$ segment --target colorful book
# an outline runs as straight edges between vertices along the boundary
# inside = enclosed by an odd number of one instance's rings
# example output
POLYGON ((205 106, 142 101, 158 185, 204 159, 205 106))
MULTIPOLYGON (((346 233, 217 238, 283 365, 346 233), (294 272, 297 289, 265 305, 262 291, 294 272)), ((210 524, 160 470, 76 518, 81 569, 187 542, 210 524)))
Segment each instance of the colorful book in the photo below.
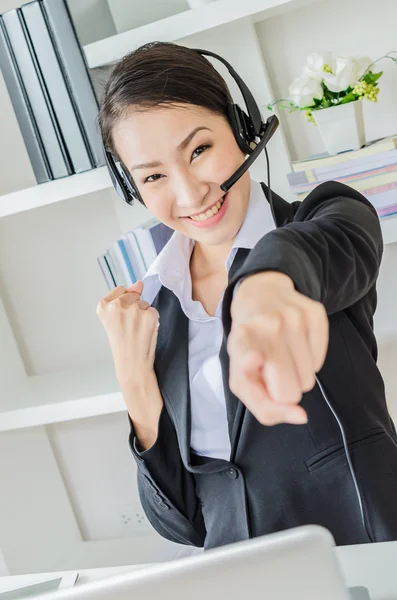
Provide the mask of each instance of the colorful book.
POLYGON ((371 142, 359 150, 349 151, 333 155, 326 153, 319 154, 307 160, 301 161, 294 161, 292 164, 292 168, 294 172, 303 171, 307 169, 314 169, 318 167, 322 167, 328 165, 333 165, 363 157, 393 150, 397 148, 397 135, 394 135, 371 142))
POLYGON ((150 266, 160 253, 173 234, 173 230, 169 228, 155 219, 152 219, 140 227, 138 227, 122 236, 108 248, 103 256, 99 256, 97 260, 107 285, 109 289, 119 286, 129 287, 139 279, 143 279, 147 271, 150 266))
MULTIPOLYGON (((372 181, 375 181, 376 177, 379 181, 382 177, 397 173, 397 162, 390 165, 346 176, 338 177, 333 176, 326 179, 323 181, 328 181, 333 180, 354 187, 362 182, 362 187, 357 189, 365 189, 365 187, 371 187, 372 181), (369 180, 371 181, 369 186, 364 183, 369 180)), ((322 182, 314 181, 316 182, 302 184, 291 186, 291 189, 294 193, 299 194, 307 193, 316 188, 322 182)), ((378 185, 384 182, 381 180, 378 185)))
MULTIPOLYGON (((392 170, 392 171, 378 175, 370 177, 366 177, 356 181, 351 181, 347 184, 351 187, 359 191, 366 196, 369 190, 375 187, 386 185, 393 184, 397 181, 397 170, 392 170)), ((298 200, 303 200, 310 192, 310 191, 296 195, 298 200)), ((315 186, 316 188, 318 184, 315 186)))
POLYGON ((397 149, 371 156, 348 161, 337 165, 330 165, 313 169, 308 169, 304 171, 292 172, 287 175, 288 180, 292 191, 298 193, 303 192, 305 187, 309 188, 313 185, 330 180, 340 180, 341 178, 368 173, 376 169, 384 168, 397 163, 397 149))
POLYGON ((101 256, 97 258, 97 260, 108 288, 110 290, 117 286, 112 274, 105 256, 101 256))

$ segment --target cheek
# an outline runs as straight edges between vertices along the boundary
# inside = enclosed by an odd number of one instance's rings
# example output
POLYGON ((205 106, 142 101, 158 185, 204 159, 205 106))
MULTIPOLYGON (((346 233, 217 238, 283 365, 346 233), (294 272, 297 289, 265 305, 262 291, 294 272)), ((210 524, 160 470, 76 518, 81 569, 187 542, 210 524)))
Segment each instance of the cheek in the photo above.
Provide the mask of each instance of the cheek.
POLYGON ((172 203, 163 198, 159 201, 156 199, 147 197, 145 204, 150 213, 160 221, 165 224, 175 229, 172 217, 172 203))
POLYGON ((243 163, 245 157, 238 147, 233 137, 229 144, 225 144, 214 157, 214 160, 211 166, 212 173, 216 175, 215 180, 222 180, 221 182, 229 178, 232 173, 243 163))

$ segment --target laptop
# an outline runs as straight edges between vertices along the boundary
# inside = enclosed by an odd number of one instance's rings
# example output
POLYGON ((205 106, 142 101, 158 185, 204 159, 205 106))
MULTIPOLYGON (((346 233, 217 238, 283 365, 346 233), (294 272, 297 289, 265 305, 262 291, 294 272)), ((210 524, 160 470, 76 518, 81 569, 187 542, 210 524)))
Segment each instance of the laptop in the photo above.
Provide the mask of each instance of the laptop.
POLYGON ((367 588, 347 588, 343 579, 334 550, 335 542, 330 532, 321 526, 307 525, 206 551, 204 553, 174 561, 147 566, 134 572, 90 583, 68 590, 52 592, 41 597, 47 600, 246 600, 356 600, 369 600, 367 588))

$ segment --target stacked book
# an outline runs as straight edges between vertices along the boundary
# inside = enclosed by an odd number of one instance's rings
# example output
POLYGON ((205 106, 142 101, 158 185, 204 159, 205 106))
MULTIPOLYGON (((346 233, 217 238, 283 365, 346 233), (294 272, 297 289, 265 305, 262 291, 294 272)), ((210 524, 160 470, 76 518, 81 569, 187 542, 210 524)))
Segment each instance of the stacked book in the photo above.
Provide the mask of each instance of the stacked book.
POLYGON ((173 233, 173 230, 153 218, 142 226, 128 232, 110 246, 105 253, 97 259, 103 275, 109 289, 119 286, 129 287, 138 280, 142 279, 153 262, 169 240, 173 233))
POLYGON ((302 200, 317 186, 322 182, 332 180, 341 182, 359 191, 374 205, 380 218, 389 216, 397 213, 397 134, 371 143, 358 150, 346 152, 335 155, 320 155, 309 160, 292 163, 293 171, 287 175, 292 192, 297 195, 297 200, 302 200))
POLYGON ((102 143, 96 121, 98 110, 97 100, 82 50, 77 38, 65 0, 35 0, 0 15, 0 68, 6 84, 37 182, 41 183, 89 170, 105 164, 102 143))

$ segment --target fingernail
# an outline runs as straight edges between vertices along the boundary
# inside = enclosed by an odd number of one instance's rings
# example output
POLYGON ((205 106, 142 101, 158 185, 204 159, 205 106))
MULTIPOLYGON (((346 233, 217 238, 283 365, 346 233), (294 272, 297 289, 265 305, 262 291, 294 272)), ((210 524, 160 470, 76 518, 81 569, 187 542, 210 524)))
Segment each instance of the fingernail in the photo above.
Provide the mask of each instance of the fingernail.
POLYGON ((308 422, 308 419, 306 414, 301 413, 301 412, 297 413, 293 411, 286 414, 285 420, 287 423, 294 424, 304 424, 308 422))

